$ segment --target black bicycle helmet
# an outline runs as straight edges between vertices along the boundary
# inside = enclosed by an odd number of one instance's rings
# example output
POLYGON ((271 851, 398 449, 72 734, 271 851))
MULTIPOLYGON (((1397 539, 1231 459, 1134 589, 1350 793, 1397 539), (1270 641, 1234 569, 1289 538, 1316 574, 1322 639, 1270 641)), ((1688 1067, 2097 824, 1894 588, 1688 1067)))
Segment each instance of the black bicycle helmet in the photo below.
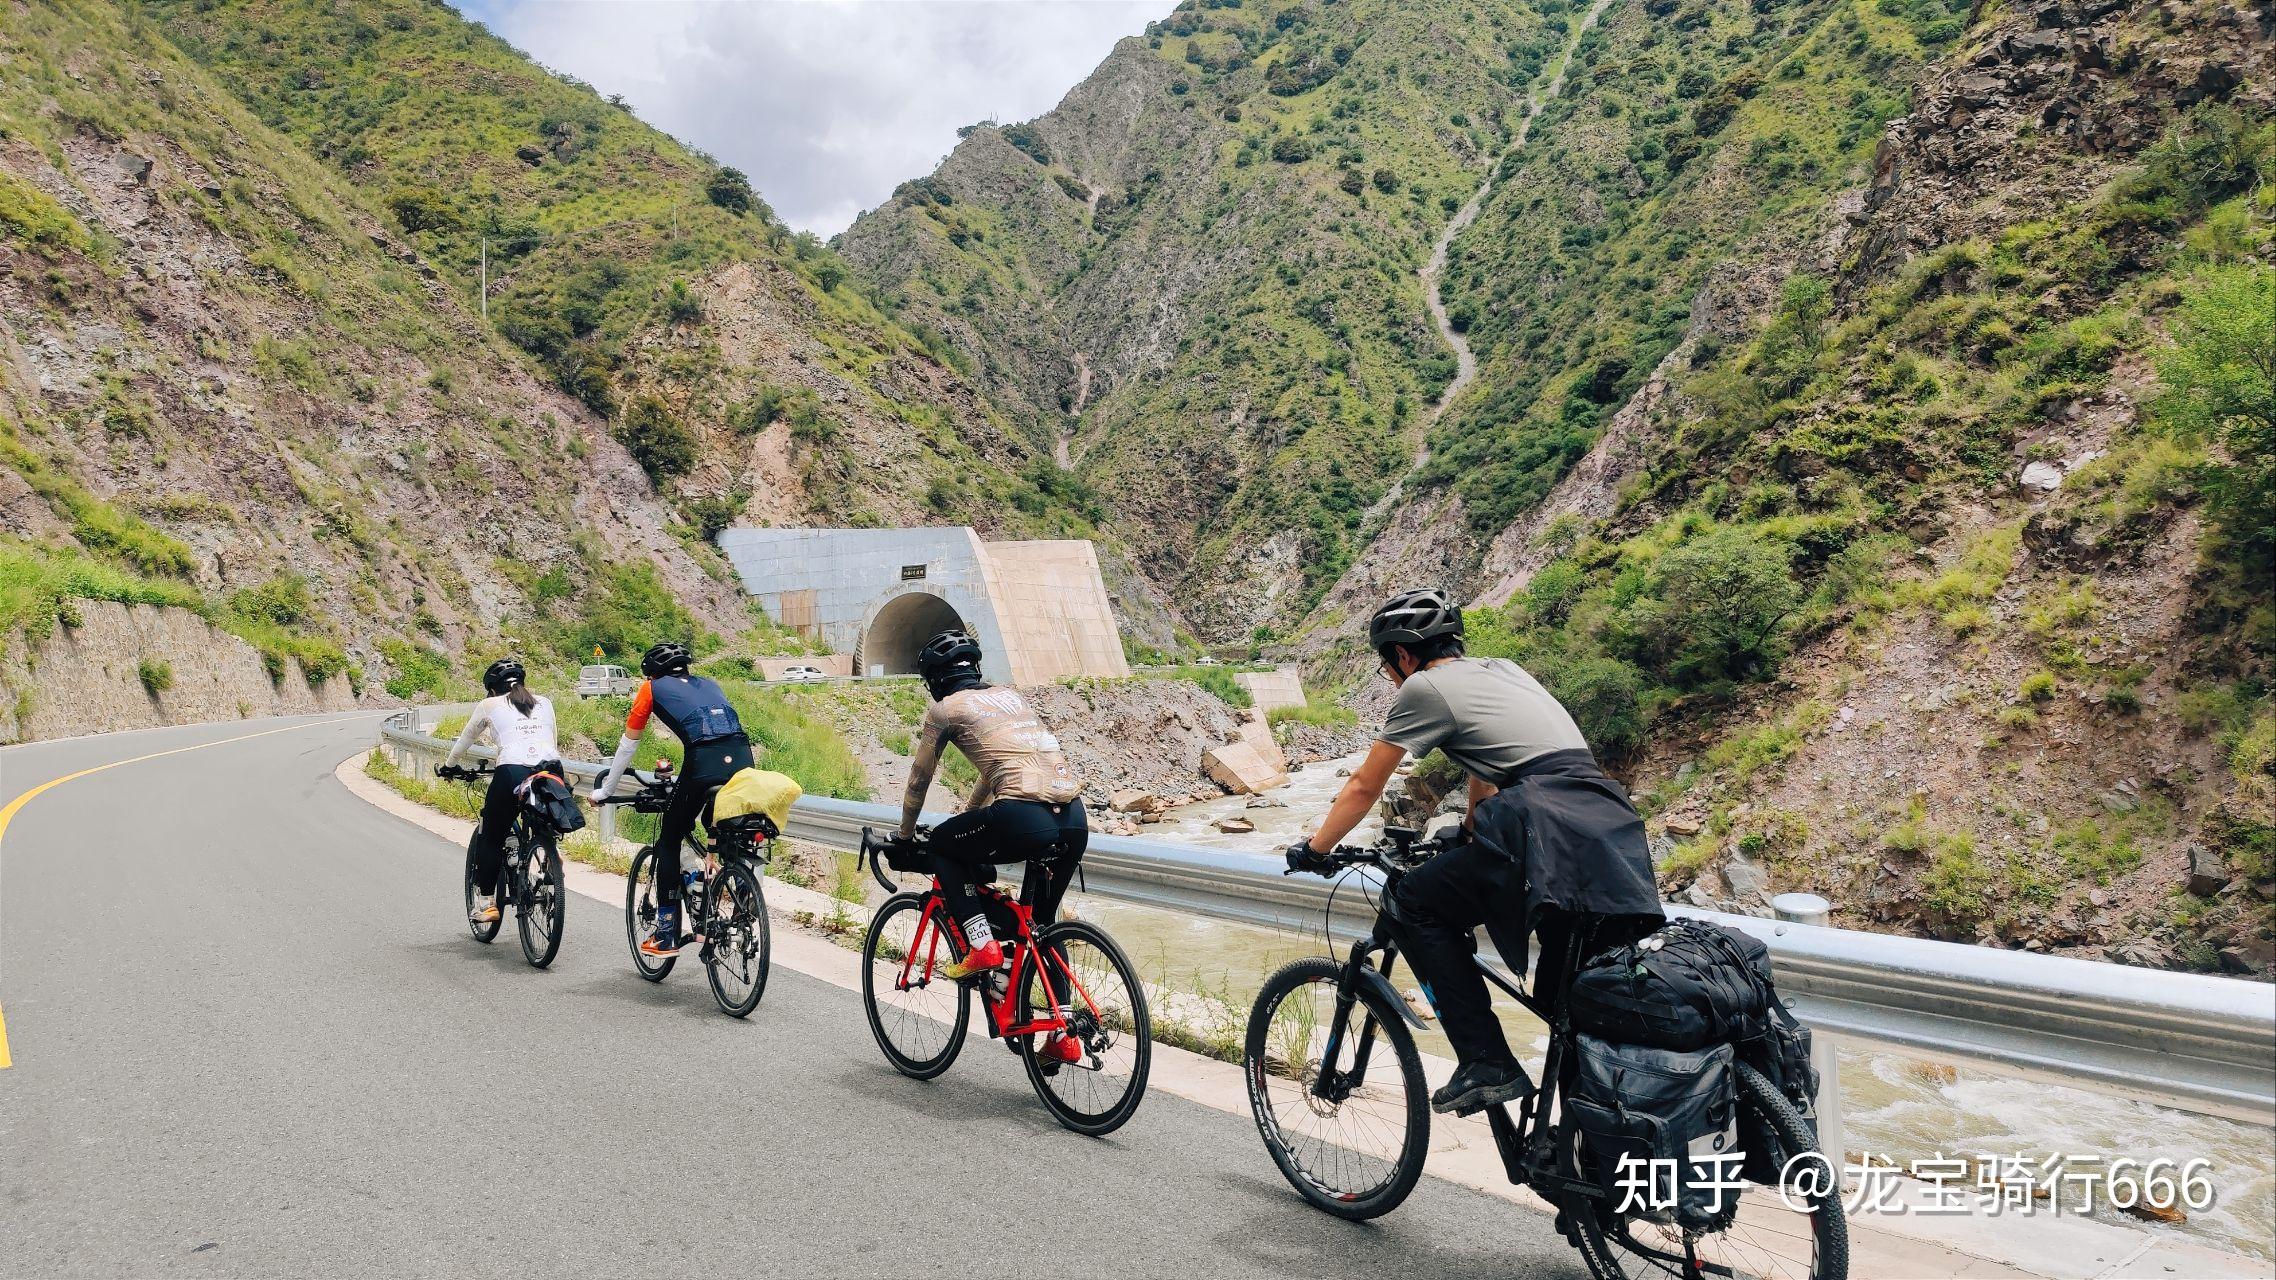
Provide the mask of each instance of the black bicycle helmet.
POLYGON ((916 662, 919 673, 929 680, 944 674, 959 665, 977 667, 983 655, 980 646, 972 637, 960 629, 951 628, 934 635, 918 652, 916 662))
POLYGON ((1418 645, 1435 638, 1462 635, 1463 625, 1461 610, 1444 591, 1437 589, 1412 589, 1395 594, 1376 611, 1369 622, 1369 645, 1379 650, 1388 645, 1418 645))
POLYGON ((489 695, 503 695, 516 686, 526 683, 526 673, 522 664, 514 658, 504 658, 490 664, 483 675, 483 686, 489 695))
POLYGON ((687 644, 676 641, 665 641, 652 646, 641 658, 641 669, 644 676, 652 679, 678 672, 684 672, 692 663, 692 653, 687 644))

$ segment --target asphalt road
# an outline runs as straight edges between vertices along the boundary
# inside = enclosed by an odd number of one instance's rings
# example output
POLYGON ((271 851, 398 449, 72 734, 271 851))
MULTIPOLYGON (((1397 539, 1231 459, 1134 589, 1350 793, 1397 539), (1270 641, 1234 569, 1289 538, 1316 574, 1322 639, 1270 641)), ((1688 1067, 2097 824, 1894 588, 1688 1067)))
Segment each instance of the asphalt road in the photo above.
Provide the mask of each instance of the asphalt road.
POLYGON ((459 850, 350 796, 331 775, 338 762, 374 741, 376 715, 163 729, 0 750, 0 804, 78 770, 173 750, 62 783, 25 803, 0 838, 0 1003, 14 1066, 0 1073, 0 1275, 899 1275, 1557 1277, 1582 1273, 1544 1216, 1428 1178, 1405 1208, 1377 1224, 1344 1224, 1306 1208, 1280 1180, 1247 1120, 1156 1092, 1127 1129, 1103 1141, 1078 1137, 1049 1120, 1011 1056, 976 1044, 943 1079, 923 1084, 895 1075, 875 1050, 854 994, 777 966, 761 1007, 746 1023, 720 1016, 692 963, 654 987, 631 971, 617 910, 573 894, 565 948, 550 973, 525 967, 509 926, 492 948, 473 944, 460 921, 459 850))

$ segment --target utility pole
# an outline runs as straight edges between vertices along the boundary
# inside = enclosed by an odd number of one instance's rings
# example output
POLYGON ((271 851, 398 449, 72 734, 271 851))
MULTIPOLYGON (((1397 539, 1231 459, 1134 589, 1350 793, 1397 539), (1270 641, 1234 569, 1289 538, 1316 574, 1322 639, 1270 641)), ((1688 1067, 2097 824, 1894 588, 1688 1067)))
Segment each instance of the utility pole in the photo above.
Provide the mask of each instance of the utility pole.
POLYGON ((487 322, 487 239, 486 235, 481 238, 481 274, 480 307, 482 318, 487 322))

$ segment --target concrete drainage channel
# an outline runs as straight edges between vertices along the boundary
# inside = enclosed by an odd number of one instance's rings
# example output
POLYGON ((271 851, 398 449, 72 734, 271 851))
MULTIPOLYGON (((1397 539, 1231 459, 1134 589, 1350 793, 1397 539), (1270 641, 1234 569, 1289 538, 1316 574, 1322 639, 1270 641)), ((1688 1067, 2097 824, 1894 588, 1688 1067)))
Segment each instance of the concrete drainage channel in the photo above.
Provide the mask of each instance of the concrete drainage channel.
MULTIPOLYGON (((2276 993, 2255 984, 1833 929, 1804 920, 1768 921, 1671 908, 1672 913, 1708 917, 1753 932, 1770 944, 1780 984, 1810 1023, 1838 1035, 1943 1061, 1960 1061, 2263 1124, 2276 1121, 2276 1070, 2266 1046, 2276 1041, 2276 993)), ((2266 1276, 2267 1263, 2136 1228, 2072 1216, 1953 1217, 1922 1213, 1909 1186, 1891 1211, 1857 1216, 1859 1275, 1986 1274, 1982 1262, 2006 1263, 2018 1275, 2099 1277, 2123 1275, 2266 1276)), ((1373 920, 1361 894, 1345 892, 1330 907, 1326 886, 1267 874, 1251 857, 1159 841, 1094 835, 1086 865, 1088 894, 1104 908, 1116 903, 1316 936, 1324 918, 1338 936, 1355 936, 1373 920)), ((1435 1125, 1431 1174, 1500 1197, 1531 1201, 1508 1186, 1483 1123, 1440 1120, 1435 1125)), ((1162 1091, 1247 1117, 1245 1093, 1235 1066, 1162 1045, 1153 1084, 1162 1091)), ((852 849, 863 825, 887 826, 899 816, 884 806, 814 797, 800 802, 786 836, 825 848, 852 849)), ((817 933, 778 935, 777 962, 838 986, 858 990, 858 958, 817 933)), ((363 775, 360 758, 341 768, 342 782, 366 798, 463 845, 468 825, 425 810, 363 775)), ((420 772, 449 748, 403 713, 383 726, 381 746, 407 771, 420 772)), ((852 915, 857 938, 868 909, 776 880, 767 889, 778 917, 852 915)), ((621 908, 623 879, 572 863, 571 888, 621 908)), ((1822 903, 1781 902, 1792 914, 1822 910, 1822 903)), ((590 779, 599 766, 571 764, 571 772, 590 779)), ((1450 1065, 1433 1059, 1434 1084, 1450 1065)))

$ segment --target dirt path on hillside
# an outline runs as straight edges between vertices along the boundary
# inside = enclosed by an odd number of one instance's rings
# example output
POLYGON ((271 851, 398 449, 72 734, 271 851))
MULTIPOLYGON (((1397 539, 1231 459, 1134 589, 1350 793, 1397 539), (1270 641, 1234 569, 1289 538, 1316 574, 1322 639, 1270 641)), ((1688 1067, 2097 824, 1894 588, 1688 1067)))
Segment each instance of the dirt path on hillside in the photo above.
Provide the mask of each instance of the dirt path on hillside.
MULTIPOLYGON (((1441 290, 1452 241, 1475 220, 1503 162, 1523 149, 1542 106, 1560 95, 1576 46, 1614 0, 1593 0, 1561 51, 1551 77, 1526 95, 1526 112, 1505 150, 1494 158, 1477 189, 1451 219, 1434 245, 1431 255, 1419 272, 1430 317, 1442 340, 1455 352, 1458 372, 1421 420, 1409 473, 1423 466, 1429 459, 1429 437, 1438 420, 1476 378, 1477 361, 1463 334, 1452 325, 1441 290)), ((1370 517, 1389 509, 1402 494, 1405 477, 1400 477, 1377 503, 1370 517)))

